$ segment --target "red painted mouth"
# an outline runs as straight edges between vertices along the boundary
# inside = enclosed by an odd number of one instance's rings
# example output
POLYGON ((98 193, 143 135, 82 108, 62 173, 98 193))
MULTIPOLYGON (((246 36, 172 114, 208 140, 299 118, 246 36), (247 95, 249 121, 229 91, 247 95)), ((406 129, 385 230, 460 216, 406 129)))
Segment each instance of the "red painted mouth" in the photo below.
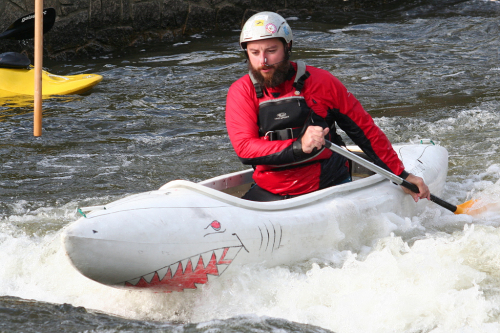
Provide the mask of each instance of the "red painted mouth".
POLYGON ((139 278, 138 282, 134 283, 128 281, 124 283, 124 287, 141 288, 147 288, 156 291, 170 293, 174 291, 181 292, 185 289, 196 289, 198 284, 206 284, 208 281, 208 275, 220 276, 232 262, 241 249, 241 247, 225 247, 218 260, 215 251, 213 251, 208 264, 206 266, 201 253, 193 270, 193 259, 188 260, 184 268, 182 261, 180 261, 139 278))

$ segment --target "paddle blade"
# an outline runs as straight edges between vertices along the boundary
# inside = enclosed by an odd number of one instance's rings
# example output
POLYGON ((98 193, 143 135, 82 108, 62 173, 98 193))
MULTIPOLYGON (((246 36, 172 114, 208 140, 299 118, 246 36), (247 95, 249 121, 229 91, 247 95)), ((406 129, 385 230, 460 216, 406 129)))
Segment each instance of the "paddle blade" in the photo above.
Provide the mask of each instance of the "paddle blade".
MULTIPOLYGON (((7 30, 0 34, 0 39, 4 39, 21 40, 34 38, 34 28, 35 14, 33 13, 17 19, 12 25, 7 28, 7 30)), ((54 24, 56 16, 56 12, 54 8, 47 8, 43 10, 43 33, 47 32, 51 29, 54 24)))
POLYGON ((456 211, 453 213, 458 214, 467 214, 471 215, 476 214, 483 212, 486 208, 484 206, 472 207, 479 201, 474 199, 466 202, 462 204, 458 205, 456 211))

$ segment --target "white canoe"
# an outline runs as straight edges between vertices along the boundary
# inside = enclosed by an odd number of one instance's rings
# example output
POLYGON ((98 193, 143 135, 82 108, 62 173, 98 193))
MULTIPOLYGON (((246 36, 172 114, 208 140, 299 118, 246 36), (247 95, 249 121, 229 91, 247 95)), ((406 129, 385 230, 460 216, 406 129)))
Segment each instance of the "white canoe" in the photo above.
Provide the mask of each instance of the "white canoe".
MULTIPOLYGON (((196 288, 230 270, 236 271, 242 264, 263 263, 267 266, 291 264, 309 259, 339 246, 349 247, 346 235, 367 232, 352 223, 352 213, 369 216, 391 212, 398 214, 414 214, 427 203, 416 204, 396 185, 378 175, 367 176, 349 183, 325 189, 291 199, 272 202, 253 202, 238 198, 251 182, 252 169, 210 179, 197 183, 181 180, 169 182, 158 190, 132 195, 103 206, 87 208, 88 214, 66 227, 62 236, 66 252, 75 268, 88 278, 113 287, 132 288, 145 288, 155 291, 170 292, 196 288)), ((439 195, 444 186, 447 172, 448 154, 444 147, 427 144, 394 146, 407 170, 423 178, 434 194, 439 195)), ((358 166, 354 166, 354 172, 364 171, 358 166)))

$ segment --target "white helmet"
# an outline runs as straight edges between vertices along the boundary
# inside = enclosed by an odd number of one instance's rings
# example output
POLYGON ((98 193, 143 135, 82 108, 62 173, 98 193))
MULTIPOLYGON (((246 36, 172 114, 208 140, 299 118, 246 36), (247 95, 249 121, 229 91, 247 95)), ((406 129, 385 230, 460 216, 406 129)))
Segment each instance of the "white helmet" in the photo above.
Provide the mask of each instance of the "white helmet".
POLYGON ((292 41, 293 37, 291 28, 283 17, 273 12, 261 12, 254 15, 249 18, 244 25, 240 37, 240 45, 243 50, 246 50, 246 43, 252 41, 274 38, 283 38, 287 45, 292 41))

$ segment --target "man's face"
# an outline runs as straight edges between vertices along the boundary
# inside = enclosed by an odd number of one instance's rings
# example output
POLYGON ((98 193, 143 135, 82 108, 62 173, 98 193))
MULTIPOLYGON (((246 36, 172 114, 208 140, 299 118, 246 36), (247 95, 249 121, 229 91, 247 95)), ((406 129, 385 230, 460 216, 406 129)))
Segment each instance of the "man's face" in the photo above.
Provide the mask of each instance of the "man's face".
POLYGON ((273 38, 248 42, 247 47, 250 69, 259 82, 267 87, 274 87, 282 83, 285 79, 289 66, 288 60, 284 61, 286 59, 285 48, 282 42, 279 38, 273 38), (266 64, 271 66, 265 66, 266 64))

